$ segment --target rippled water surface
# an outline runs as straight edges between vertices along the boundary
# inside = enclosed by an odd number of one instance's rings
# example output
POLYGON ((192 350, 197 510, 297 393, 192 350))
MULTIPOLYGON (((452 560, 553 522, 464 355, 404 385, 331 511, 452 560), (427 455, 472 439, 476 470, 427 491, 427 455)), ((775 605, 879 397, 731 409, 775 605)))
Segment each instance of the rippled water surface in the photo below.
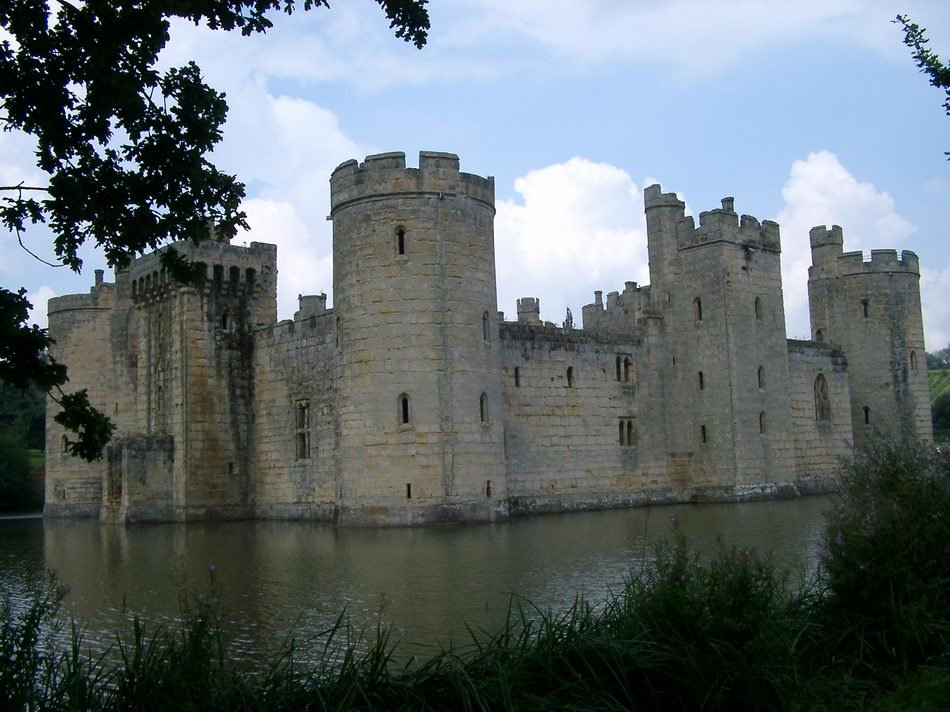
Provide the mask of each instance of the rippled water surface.
POLYGON ((244 522, 113 526, 91 521, 0 520, 0 593, 22 601, 29 583, 51 568, 71 589, 64 611, 87 625, 87 641, 96 648, 111 644, 133 614, 153 623, 173 621, 179 614, 182 597, 207 594, 212 586, 237 657, 252 657, 254 651, 276 647, 292 632, 307 652, 307 639, 331 625, 345 608, 356 626, 392 625, 403 654, 432 650, 438 643, 467 642, 466 624, 494 630, 503 621, 513 592, 542 608, 565 608, 579 595, 600 602, 650 555, 654 541, 670 534, 672 516, 693 543, 709 552, 720 535, 726 543, 775 551, 778 562, 797 572, 811 563, 828 497, 811 497, 794 500, 737 504, 683 505, 534 517, 495 524, 395 529, 335 529, 327 525, 301 522, 244 522), (214 564, 213 584, 208 570, 214 564))

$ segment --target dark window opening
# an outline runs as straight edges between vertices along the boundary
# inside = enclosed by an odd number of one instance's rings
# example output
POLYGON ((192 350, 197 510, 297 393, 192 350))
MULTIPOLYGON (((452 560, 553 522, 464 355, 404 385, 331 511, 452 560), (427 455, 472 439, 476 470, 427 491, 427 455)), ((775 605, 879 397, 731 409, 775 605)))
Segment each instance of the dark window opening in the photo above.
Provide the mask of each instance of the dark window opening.
POLYGON ((698 382, 699 390, 704 390, 704 375, 702 371, 698 371, 698 382))
POLYGON ((490 341, 490 324, 489 315, 487 311, 485 311, 482 316, 482 320, 483 340, 487 342, 490 341))
POLYGON ((865 406, 863 408, 864 425, 870 425, 870 411, 869 407, 865 406))
POLYGON ((396 231, 397 243, 397 255, 406 255, 406 232, 403 227, 399 227, 396 231))
POLYGON ((253 289, 255 283, 256 275, 254 268, 248 268, 245 272, 246 286, 248 290, 253 289))
POLYGON ((217 283, 223 282, 224 270, 222 265, 213 265, 213 280, 217 283))
POLYGON ((633 379, 633 363, 631 357, 625 357, 623 364, 623 378, 624 382, 631 382, 633 379))
POLYGON ((310 431, 310 405, 308 400, 300 400, 296 402, 295 409, 296 454, 296 459, 301 460, 310 458, 310 444, 311 438, 310 431))
POLYGON ((574 372, 573 367, 568 367, 566 375, 567 377, 567 388, 573 388, 574 376, 574 372))
POLYGON ((763 410, 759 415, 759 430, 760 434, 766 434, 766 414, 763 410))
POLYGON ((622 381, 622 360, 620 356, 617 356, 616 361, 616 381, 622 381))
POLYGON ((241 271, 239 267, 234 266, 229 269, 229 282, 233 285, 237 285, 240 281, 240 273, 241 271))
POLYGON ((917 370, 917 364, 916 353, 913 351, 911 351, 910 356, 910 366, 911 370, 917 370))
POLYGON ((487 497, 491 497, 492 493, 491 480, 487 480, 486 483, 485 492, 487 497))
POLYGON ((829 394, 827 382, 823 374, 819 374, 816 378, 814 387, 815 409, 815 415, 816 421, 823 422, 831 421, 831 411, 829 394))
POLYGON ((221 316, 221 328, 226 331, 229 329, 229 315, 227 311, 224 311, 221 316))
POLYGON ((64 434, 61 438, 61 452, 68 455, 69 451, 69 442, 68 437, 64 434))
POLYGON ((514 371, 515 387, 521 387, 520 371, 520 367, 515 367, 514 371))
POLYGON ((761 320, 762 318, 761 306, 761 302, 760 298, 756 297, 754 301, 754 316, 756 320, 761 320))
POLYGON ((229 461, 228 466, 228 474, 233 476, 234 472, 234 463, 229 461))
POLYGON ((619 442, 620 446, 626 446, 626 430, 623 418, 621 418, 619 422, 619 442))
POLYGON ((758 388, 764 388, 764 367, 758 367, 757 376, 758 388))
POLYGON ((400 407, 400 423, 404 425, 410 424, 410 407, 408 395, 402 394, 399 399, 400 407))
POLYGON ((487 394, 482 393, 480 397, 480 419, 482 423, 488 423, 488 403, 487 394))
POLYGON ((869 300, 864 298, 861 302, 863 318, 867 319, 869 316, 869 300))
POLYGON ((406 483, 406 498, 411 500, 412 496, 412 487, 411 483, 406 483))
POLYGON ((701 442, 706 444, 707 440, 707 433, 706 426, 702 424, 701 429, 701 442))
POLYGON ((816 330, 815 339, 818 342, 823 342, 823 333, 821 329, 816 330))
POLYGON ((631 446, 634 444, 633 423, 632 419, 628 419, 626 424, 627 430, 627 446, 631 446))
POLYGON ((703 317, 702 308, 702 304, 701 299, 698 297, 694 299, 694 303, 695 319, 698 321, 702 321, 703 317))
POLYGON ((676 364, 676 357, 674 354, 672 357, 672 365, 675 366, 676 364))

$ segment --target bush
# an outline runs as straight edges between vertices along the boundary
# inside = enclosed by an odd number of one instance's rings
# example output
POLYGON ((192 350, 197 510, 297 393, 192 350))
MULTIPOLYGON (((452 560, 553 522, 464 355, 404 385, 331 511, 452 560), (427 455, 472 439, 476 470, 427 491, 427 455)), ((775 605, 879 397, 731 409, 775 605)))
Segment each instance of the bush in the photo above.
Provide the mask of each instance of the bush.
POLYGON ((827 592, 828 610, 840 616, 871 657, 880 654, 904 664, 915 664, 947 651, 950 602, 950 458, 917 444, 876 440, 847 466, 842 480, 841 497, 828 516, 820 555, 827 592))
POLYGON ((38 505, 32 486, 30 465, 28 452, 18 440, 7 432, 0 432, 0 511, 13 511, 27 509, 38 505))

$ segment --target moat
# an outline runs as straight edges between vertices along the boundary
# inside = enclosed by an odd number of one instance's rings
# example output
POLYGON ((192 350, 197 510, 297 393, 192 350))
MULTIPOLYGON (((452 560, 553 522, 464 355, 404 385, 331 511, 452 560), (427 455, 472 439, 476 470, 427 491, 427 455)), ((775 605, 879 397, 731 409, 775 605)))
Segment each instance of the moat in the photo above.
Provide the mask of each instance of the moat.
POLYGON ((129 613, 151 622, 175 620, 183 592, 208 593, 213 565, 213 590, 234 643, 234 655, 251 659, 253 651, 279 645, 292 630, 305 656, 315 647, 306 640, 329 627, 344 609, 372 635, 377 623, 391 624, 402 655, 431 651, 439 643, 468 641, 465 624, 494 631, 503 622, 511 592, 542 608, 564 609, 580 594, 599 603, 651 554, 654 541, 671 535, 672 520, 693 542, 709 552, 720 535, 726 543, 774 551, 777 562, 795 572, 811 567, 828 495, 789 500, 735 504, 682 505, 533 517, 492 524, 388 529, 335 529, 327 525, 298 522, 241 522, 112 526, 89 520, 0 520, 0 594, 21 602, 28 580, 52 568, 71 589, 64 611, 87 625, 86 641, 97 648, 113 643, 117 631, 128 631, 129 613))

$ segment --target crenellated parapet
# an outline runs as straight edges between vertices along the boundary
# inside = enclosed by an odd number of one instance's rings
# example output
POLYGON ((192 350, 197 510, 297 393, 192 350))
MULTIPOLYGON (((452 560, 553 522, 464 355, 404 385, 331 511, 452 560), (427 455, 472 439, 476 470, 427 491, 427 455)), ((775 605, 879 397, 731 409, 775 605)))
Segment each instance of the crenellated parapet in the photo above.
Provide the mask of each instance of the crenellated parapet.
POLYGON ((701 212, 699 216, 699 227, 696 227, 692 217, 687 217, 677 223, 676 228, 677 249, 682 251, 713 243, 730 243, 740 246, 777 253, 781 252, 779 225, 771 220, 760 221, 751 215, 738 215, 734 209, 734 198, 728 197, 722 199, 722 208, 701 212))
POLYGON ((582 307, 583 325, 584 330, 619 331, 631 332, 636 326, 637 320, 649 315, 652 309, 650 285, 640 286, 634 281, 626 281, 623 292, 614 291, 607 294, 605 303, 603 297, 603 292, 599 290, 594 292, 594 302, 582 307))
POLYGON ((894 249, 879 249, 871 250, 870 259, 866 260, 863 251, 843 252, 843 229, 835 224, 830 229, 823 225, 814 227, 809 232, 812 255, 812 265, 809 269, 810 279, 901 273, 919 276, 919 259, 915 252, 903 250, 898 257, 898 251, 894 249))
POLYGON ((404 152, 393 152, 367 156, 361 164, 353 159, 340 164, 331 175, 331 215, 341 208, 364 201, 377 201, 398 194, 411 194, 418 197, 423 196, 438 200, 462 195, 486 204, 494 211, 494 178, 460 172, 459 156, 449 153, 420 151, 418 168, 407 168, 404 152))

